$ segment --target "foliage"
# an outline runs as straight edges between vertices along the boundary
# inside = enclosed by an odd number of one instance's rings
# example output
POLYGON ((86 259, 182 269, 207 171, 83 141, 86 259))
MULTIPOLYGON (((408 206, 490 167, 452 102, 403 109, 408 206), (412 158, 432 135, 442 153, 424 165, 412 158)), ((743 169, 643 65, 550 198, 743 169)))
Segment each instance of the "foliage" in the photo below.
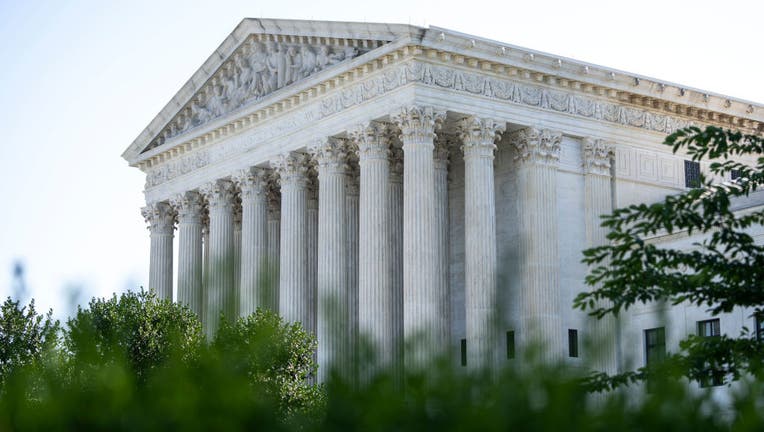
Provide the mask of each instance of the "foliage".
POLYGON ((317 365, 314 359, 317 343, 315 336, 307 333, 299 323, 285 323, 279 315, 259 308, 255 313, 245 318, 240 318, 233 323, 223 320, 215 339, 212 348, 229 364, 229 368, 247 377, 252 385, 268 391, 277 397, 282 412, 290 414, 300 410, 311 410, 320 405, 322 393, 319 387, 307 384, 315 377, 317 365))
POLYGON ((75 316, 68 321, 68 329, 65 335, 65 346, 75 361, 83 364, 126 361, 135 374, 138 380, 142 380, 152 369, 162 365, 170 358, 184 362, 188 362, 198 353, 204 340, 199 321, 192 311, 182 305, 158 298, 154 292, 141 290, 140 292, 127 292, 108 300, 95 298, 90 301, 88 309, 79 308, 75 316))
POLYGON ((52 319, 52 310, 45 315, 37 315, 33 299, 28 306, 20 307, 20 301, 13 301, 9 296, 0 308, 0 389, 9 375, 19 368, 38 366, 45 353, 57 345, 58 340, 59 322, 52 319))
MULTIPOLYGON (((686 303, 708 308, 712 314, 730 312, 737 307, 753 308, 760 314, 764 303, 764 246, 756 244, 748 229, 764 224, 764 210, 733 212, 733 204, 757 190, 764 178, 764 138, 709 126, 704 129, 689 127, 669 135, 664 142, 675 151, 684 150, 693 161, 710 160, 711 178, 702 177, 698 187, 676 195, 667 196, 662 202, 627 206, 603 217, 602 226, 610 229, 610 244, 585 250, 583 262, 594 267, 585 280, 593 289, 578 296, 574 305, 600 318, 609 314, 615 314, 637 303, 666 301, 673 304, 686 303), (674 249, 660 247, 648 240, 656 235, 673 233, 698 234, 700 239, 692 249, 674 249), (719 183, 712 178, 726 178, 733 172, 738 176, 734 181, 719 183), (751 166, 731 159, 753 158, 757 161, 751 166)), ((681 343, 681 352, 666 359, 676 373, 701 380, 712 370, 734 380, 744 372, 760 374, 764 349, 749 333, 745 332, 738 337, 699 338, 692 336, 681 343)), ((594 381, 605 387, 641 380, 650 375, 650 370, 642 369, 617 377, 595 376, 594 381)))

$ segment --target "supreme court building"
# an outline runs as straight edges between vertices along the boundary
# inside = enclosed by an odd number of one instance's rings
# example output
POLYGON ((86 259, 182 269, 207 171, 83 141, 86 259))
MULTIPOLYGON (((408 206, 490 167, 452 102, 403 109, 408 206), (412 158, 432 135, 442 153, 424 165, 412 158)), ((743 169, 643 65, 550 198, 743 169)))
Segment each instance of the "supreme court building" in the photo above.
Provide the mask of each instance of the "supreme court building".
MULTIPOLYGON (((742 326, 757 325, 744 310, 712 318, 696 306, 639 305, 620 317, 595 321, 571 307, 574 296, 585 289, 581 250, 607 241, 598 216, 628 204, 656 201, 685 189, 707 165, 688 161, 660 142, 680 126, 712 124, 748 132, 764 130, 764 106, 436 27, 361 23, 244 19, 125 151, 122 157, 146 174, 144 215, 151 235, 149 288, 186 305, 201 316, 207 333, 214 334, 220 312, 230 317, 248 315, 260 307, 269 308, 317 333, 320 379, 364 335, 376 344, 384 363, 403 358, 403 340, 417 335, 420 348, 405 353, 405 364, 423 364, 433 352, 446 353, 467 366, 495 365, 519 357, 531 339, 543 342, 545 359, 589 363, 608 373, 644 364, 646 350, 675 345, 702 322, 716 320, 711 330, 736 334, 742 326), (578 339, 600 340, 601 353, 592 359, 578 339), (276 280, 270 293, 262 280, 266 274, 276 280)), ((691 247, 695 239, 677 233, 647 240, 673 247, 691 247)), ((737 205, 743 212, 763 205, 764 198, 755 194, 737 205)), ((758 242, 762 242, 761 227, 752 229, 758 242)))

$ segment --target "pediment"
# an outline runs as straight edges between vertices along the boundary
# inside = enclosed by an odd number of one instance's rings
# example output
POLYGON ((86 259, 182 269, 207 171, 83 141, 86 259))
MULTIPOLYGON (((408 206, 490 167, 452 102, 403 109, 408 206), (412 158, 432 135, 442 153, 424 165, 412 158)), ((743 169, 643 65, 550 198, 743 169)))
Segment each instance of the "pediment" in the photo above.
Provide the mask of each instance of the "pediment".
POLYGON ((124 153, 123 157, 131 163, 143 153, 160 146, 174 138, 244 107, 262 100, 277 91, 370 51, 384 44, 416 32, 418 28, 406 25, 280 20, 245 19, 185 85, 124 153))

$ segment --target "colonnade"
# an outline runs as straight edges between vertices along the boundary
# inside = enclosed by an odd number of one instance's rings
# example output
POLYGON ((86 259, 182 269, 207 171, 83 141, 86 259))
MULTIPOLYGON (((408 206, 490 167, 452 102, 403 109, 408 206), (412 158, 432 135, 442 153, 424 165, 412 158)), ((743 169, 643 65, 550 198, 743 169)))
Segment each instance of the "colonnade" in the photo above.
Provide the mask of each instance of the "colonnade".
MULTIPOLYGON (((465 295, 467 362, 470 367, 490 366, 498 362, 502 344, 497 325, 497 257, 494 152, 506 125, 494 119, 463 115, 453 124, 456 134, 440 134, 446 115, 430 107, 412 106, 391 114, 387 122, 372 121, 353 126, 340 136, 319 138, 304 150, 275 155, 268 163, 240 171, 144 209, 151 233, 150 287, 164 298, 172 298, 172 251, 173 223, 177 219, 179 236, 177 301, 186 304, 202 317, 208 336, 214 335, 221 312, 227 318, 250 314, 260 307, 278 311, 286 321, 299 322, 318 335, 319 380, 325 380, 331 365, 345 371, 360 334, 376 347, 380 363, 387 366, 426 367, 432 356, 447 352, 452 343, 450 335, 448 166, 456 162, 456 149, 461 147, 465 169, 465 295), (275 291, 267 291, 263 280, 277 281, 275 291), (235 234, 235 213, 240 212, 240 234, 235 234), (404 354, 403 341, 415 341, 404 354)), ((534 328, 551 347, 549 358, 557 358, 564 347, 560 308, 556 180, 561 134, 527 127, 509 135, 518 162, 520 279, 520 332, 534 328)))

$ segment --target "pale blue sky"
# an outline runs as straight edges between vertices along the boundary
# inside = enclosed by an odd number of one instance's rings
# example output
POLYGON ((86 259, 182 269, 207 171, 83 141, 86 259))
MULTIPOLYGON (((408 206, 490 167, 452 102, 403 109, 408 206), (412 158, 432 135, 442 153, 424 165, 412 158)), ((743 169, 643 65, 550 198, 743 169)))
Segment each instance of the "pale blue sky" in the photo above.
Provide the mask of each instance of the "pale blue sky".
POLYGON ((144 175, 130 167, 119 156, 243 17, 257 17, 387 22, 434 25, 749 100, 764 102, 764 88, 761 84, 764 61, 760 52, 762 4, 759 0, 697 1, 486 1, 482 0, 454 1, 235 1, 18 1, 0 0, 0 199, 0 296, 11 294, 13 262, 24 262, 29 293, 44 308, 53 307, 60 317, 67 312, 71 287, 81 288, 81 300, 141 286, 148 278, 148 234, 140 214, 144 175))

